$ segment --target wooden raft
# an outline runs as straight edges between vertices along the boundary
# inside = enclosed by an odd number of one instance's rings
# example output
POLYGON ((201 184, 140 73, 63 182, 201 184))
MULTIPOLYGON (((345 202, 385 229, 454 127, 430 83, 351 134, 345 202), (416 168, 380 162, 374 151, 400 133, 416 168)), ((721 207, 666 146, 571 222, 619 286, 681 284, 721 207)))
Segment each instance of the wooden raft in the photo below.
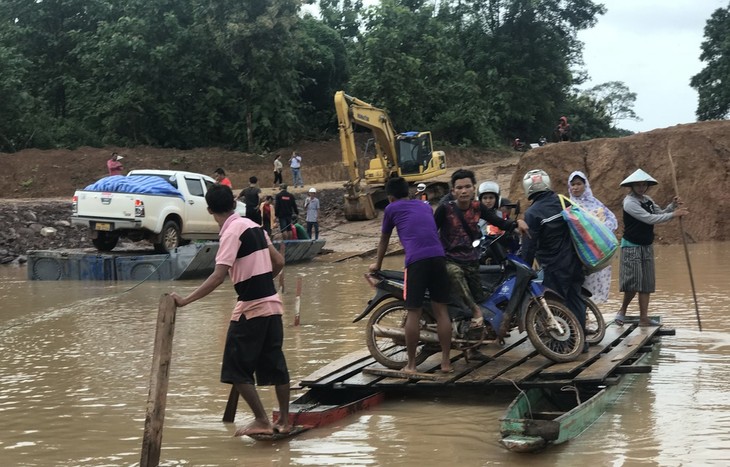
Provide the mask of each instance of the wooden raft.
POLYGON ((375 361, 366 349, 343 356, 302 379, 299 386, 305 388, 339 387, 393 389, 425 389, 443 387, 457 387, 484 386, 499 387, 518 385, 522 388, 570 384, 610 384, 615 375, 628 372, 650 372, 649 366, 629 367, 639 355, 651 351, 656 336, 676 334, 673 329, 662 327, 640 327, 635 323, 628 323, 624 326, 609 325, 603 340, 573 362, 555 363, 538 353, 524 334, 510 336, 502 347, 494 342, 481 347, 480 352, 490 358, 485 361, 466 360, 463 352, 452 350, 451 359, 454 372, 446 374, 440 371, 440 354, 434 354, 418 367, 418 373, 410 374, 386 368, 375 361))

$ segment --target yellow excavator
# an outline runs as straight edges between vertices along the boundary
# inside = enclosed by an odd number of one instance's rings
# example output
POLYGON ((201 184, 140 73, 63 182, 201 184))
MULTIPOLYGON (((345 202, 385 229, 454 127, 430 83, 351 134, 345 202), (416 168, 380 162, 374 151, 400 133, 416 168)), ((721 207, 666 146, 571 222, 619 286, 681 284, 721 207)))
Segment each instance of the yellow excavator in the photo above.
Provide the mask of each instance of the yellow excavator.
MULTIPOLYGON (((348 170, 349 179, 345 185, 345 218, 351 221, 372 219, 377 216, 376 207, 382 207, 388 203, 383 186, 390 177, 401 176, 410 183, 425 182, 435 177, 446 173, 445 155, 443 151, 433 151, 431 132, 427 131, 422 132, 416 131, 401 133, 396 132, 387 113, 382 109, 377 108, 368 103, 348 95, 343 91, 339 91, 333 96, 338 120, 339 134, 343 164, 348 170), (357 154, 354 133, 354 124, 371 129, 373 136, 364 150, 367 156, 370 145, 374 142, 375 153, 369 161, 369 165, 361 176, 357 154)), ((430 199, 435 199, 447 193, 448 184, 444 182, 432 182, 426 184, 430 199)))

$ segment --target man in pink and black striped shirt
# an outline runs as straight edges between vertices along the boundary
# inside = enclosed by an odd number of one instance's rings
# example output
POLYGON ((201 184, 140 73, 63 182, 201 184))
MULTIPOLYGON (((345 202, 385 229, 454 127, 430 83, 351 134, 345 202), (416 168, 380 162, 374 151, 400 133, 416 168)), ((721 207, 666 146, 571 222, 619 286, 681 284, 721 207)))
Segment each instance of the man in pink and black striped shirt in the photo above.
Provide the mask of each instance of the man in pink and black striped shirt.
POLYGON ((236 436, 259 434, 285 433, 291 430, 288 420, 289 398, 289 374, 282 348, 283 338, 283 326, 282 322, 283 306, 274 284, 274 278, 284 267, 284 260, 281 254, 274 248, 268 235, 259 225, 234 213, 235 201, 231 188, 221 185, 213 185, 206 194, 208 209, 220 226, 220 243, 214 271, 201 286, 184 298, 175 293, 171 294, 178 306, 182 307, 206 296, 225 281, 226 275, 230 277, 238 297, 237 302, 233 310, 226 340, 221 375, 222 382, 234 385, 254 413, 255 420, 248 425, 236 431, 236 436), (272 425, 254 385, 274 385, 280 411, 280 418, 276 425, 272 425))

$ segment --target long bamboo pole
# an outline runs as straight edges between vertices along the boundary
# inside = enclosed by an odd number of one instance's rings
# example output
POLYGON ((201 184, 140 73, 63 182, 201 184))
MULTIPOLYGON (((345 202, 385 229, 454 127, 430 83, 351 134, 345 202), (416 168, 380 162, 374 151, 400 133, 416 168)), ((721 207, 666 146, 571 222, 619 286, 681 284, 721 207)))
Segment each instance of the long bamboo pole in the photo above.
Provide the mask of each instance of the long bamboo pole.
MULTIPOLYGON (((697 297, 688 248, 682 217, 679 217, 679 223, 684 249, 686 262, 687 264, 695 308, 697 321, 699 330, 702 331, 702 327, 697 297)), ((675 165, 673 159, 671 149, 668 147, 668 154, 673 182, 674 186, 675 196, 679 196, 678 183, 677 181, 675 165)))

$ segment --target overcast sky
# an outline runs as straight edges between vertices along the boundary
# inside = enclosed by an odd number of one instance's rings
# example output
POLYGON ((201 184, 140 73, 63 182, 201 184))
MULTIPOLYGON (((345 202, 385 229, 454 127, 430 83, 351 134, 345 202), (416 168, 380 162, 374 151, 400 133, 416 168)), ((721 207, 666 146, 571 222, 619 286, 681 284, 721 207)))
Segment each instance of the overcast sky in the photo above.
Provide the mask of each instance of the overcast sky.
POLYGON ((698 59, 706 22, 717 8, 727 8, 730 0, 603 0, 608 12, 599 17, 597 25, 592 29, 579 33, 579 38, 585 45, 583 53, 586 69, 592 80, 587 87, 610 81, 623 81, 637 96, 635 111, 642 121, 638 122, 627 120, 619 122, 618 126, 633 131, 643 131, 696 121, 697 92, 688 85, 691 78, 706 65, 698 59))

